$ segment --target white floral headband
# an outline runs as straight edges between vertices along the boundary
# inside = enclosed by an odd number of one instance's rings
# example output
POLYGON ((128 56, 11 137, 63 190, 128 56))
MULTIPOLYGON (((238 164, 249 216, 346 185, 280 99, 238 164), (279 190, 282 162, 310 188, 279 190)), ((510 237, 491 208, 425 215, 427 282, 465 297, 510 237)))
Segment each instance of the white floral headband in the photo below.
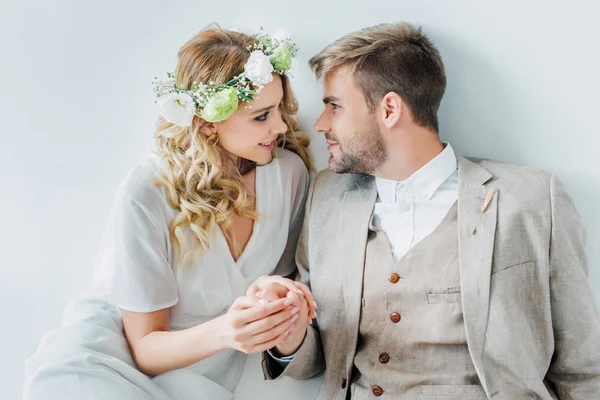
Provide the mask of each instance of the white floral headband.
POLYGON ((282 75, 291 68, 292 59, 297 49, 295 44, 287 33, 279 31, 277 36, 270 36, 261 29, 260 33, 253 35, 257 42, 247 49, 252 52, 244 68, 244 72, 224 84, 204 83, 194 83, 190 89, 185 90, 175 87, 174 73, 167 73, 167 80, 156 80, 152 84, 153 91, 156 95, 161 114, 166 120, 182 127, 191 126, 194 115, 198 115, 208 122, 217 122, 226 120, 238 109, 238 99, 242 101, 254 101, 254 95, 259 93, 264 85, 272 81, 274 72, 282 75))

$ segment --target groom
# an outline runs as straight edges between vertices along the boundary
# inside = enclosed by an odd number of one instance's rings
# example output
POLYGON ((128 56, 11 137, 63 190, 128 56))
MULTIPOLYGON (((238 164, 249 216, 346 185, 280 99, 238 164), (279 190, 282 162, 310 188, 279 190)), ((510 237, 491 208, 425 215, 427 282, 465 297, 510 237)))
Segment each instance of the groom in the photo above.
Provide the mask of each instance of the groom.
POLYGON ((316 324, 300 330, 286 343, 263 355, 263 369, 268 380, 286 376, 308 379, 326 369, 319 399, 405 398, 410 399, 565 399, 588 400, 600 398, 600 319, 588 281, 583 228, 573 203, 556 176, 537 170, 478 159, 467 159, 455 153, 451 145, 440 141, 437 114, 447 81, 439 51, 421 31, 405 23, 387 23, 351 33, 331 44, 309 61, 318 78, 324 77, 324 110, 314 128, 325 135, 330 153, 329 170, 320 173, 311 186, 297 258, 301 281, 309 284, 320 309, 316 324))

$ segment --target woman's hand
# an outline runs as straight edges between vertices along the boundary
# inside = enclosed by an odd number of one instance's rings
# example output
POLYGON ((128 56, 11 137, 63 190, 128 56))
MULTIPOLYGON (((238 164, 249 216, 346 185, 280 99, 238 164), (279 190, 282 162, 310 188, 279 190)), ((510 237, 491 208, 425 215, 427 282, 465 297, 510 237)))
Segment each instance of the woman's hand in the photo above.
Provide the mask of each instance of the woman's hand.
POLYGON ((293 301, 286 297, 264 304, 249 296, 245 296, 237 298, 226 314, 220 317, 221 329, 221 338, 226 348, 232 348, 247 354, 262 352, 284 343, 288 340, 294 330, 296 322, 299 318, 301 307, 294 305, 293 301))

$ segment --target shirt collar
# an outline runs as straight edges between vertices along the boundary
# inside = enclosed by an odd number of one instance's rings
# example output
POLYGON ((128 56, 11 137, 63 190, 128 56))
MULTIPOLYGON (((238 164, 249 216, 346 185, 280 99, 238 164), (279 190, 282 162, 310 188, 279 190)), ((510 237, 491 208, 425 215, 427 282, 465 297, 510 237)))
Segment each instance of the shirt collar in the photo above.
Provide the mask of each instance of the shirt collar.
POLYGON ((457 169, 457 162, 455 153, 450 144, 444 143, 445 147, 443 151, 405 180, 403 181, 394 181, 376 177, 376 183, 379 199, 385 203, 395 203, 397 191, 403 186, 407 193, 411 193, 416 197, 426 199, 430 199, 440 187, 457 169))

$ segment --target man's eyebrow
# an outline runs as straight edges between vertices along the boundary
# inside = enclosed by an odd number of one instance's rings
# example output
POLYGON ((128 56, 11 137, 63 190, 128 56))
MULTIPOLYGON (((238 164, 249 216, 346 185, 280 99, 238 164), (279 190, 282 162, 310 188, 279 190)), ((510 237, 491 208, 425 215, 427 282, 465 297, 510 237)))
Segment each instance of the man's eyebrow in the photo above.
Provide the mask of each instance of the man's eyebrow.
POLYGON ((336 102, 340 100, 338 97, 332 96, 328 96, 322 99, 324 104, 328 104, 332 102, 336 102))

